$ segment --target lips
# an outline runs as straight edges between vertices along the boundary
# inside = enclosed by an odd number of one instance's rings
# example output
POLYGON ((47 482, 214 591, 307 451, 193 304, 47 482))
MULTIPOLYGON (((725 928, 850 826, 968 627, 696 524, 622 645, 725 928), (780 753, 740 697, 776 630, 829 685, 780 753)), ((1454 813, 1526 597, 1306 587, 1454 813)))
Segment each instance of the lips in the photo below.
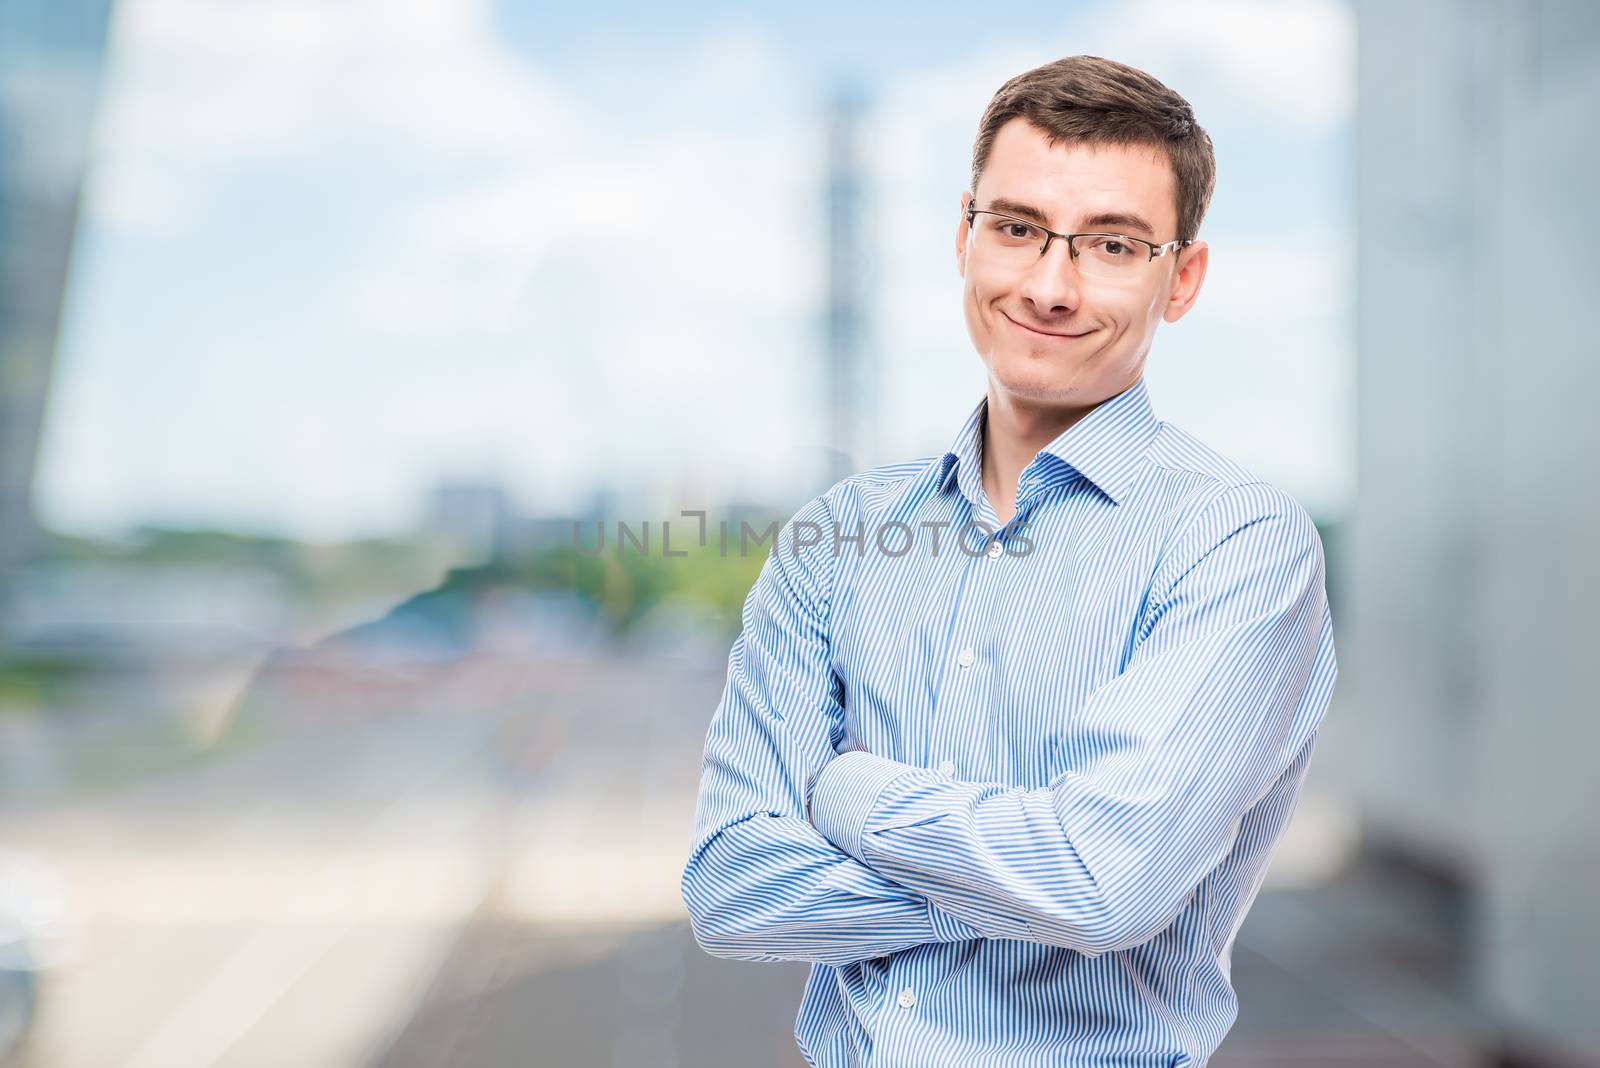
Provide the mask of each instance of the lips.
POLYGON ((1086 335, 1088 331, 1072 334, 1048 332, 1027 326, 1002 313, 1010 322, 1021 330, 1031 335, 1061 340, 1080 338, 1086 335))

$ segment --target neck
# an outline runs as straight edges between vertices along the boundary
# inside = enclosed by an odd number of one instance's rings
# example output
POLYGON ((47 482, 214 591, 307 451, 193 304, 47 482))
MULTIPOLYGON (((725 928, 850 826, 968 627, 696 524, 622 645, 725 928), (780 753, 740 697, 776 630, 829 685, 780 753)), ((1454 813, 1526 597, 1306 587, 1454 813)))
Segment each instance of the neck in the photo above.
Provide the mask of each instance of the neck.
POLYGON ((982 453, 982 466, 984 490, 1001 521, 1008 521, 1015 508, 1016 490, 1022 471, 1045 446, 1093 410, 1096 405, 1077 408, 1042 406, 1019 400, 997 391, 992 382, 989 387, 982 453))

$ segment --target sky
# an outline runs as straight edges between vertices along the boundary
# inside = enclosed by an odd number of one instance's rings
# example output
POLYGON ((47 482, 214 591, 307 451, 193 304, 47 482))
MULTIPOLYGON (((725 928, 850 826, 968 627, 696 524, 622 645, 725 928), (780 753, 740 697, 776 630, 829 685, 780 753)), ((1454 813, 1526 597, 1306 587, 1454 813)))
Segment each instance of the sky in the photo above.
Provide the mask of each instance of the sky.
POLYGON ((1333 0, 1022 4, 998 18, 953 5, 501 5, 481 1, 121 0, 116 11, 36 484, 41 520, 58 529, 111 535, 143 522, 214 526, 321 540, 407 531, 429 488, 443 478, 497 481, 532 514, 580 506, 599 488, 712 504, 731 494, 794 508, 823 487, 824 120, 828 98, 845 81, 866 95, 866 206, 884 239, 870 261, 871 436, 855 468, 943 452, 984 387, 963 319, 952 241, 977 121, 992 92, 1010 76, 1066 53, 1106 55, 1148 70, 1189 99, 1217 148, 1219 184, 1203 229, 1212 257, 1200 300, 1185 319, 1159 328, 1146 370, 1154 411, 1296 495, 1318 518, 1340 516, 1354 499, 1351 130, 1354 90, 1354 16, 1333 0))

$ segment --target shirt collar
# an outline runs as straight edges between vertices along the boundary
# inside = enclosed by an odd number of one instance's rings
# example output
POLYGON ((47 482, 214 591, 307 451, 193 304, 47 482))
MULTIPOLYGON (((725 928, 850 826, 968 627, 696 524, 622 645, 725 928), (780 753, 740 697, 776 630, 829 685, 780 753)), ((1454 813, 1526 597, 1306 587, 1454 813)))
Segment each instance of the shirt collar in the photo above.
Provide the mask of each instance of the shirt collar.
MULTIPOLYGON (((1141 375, 1133 386, 1101 403, 1041 449, 1022 474, 1026 482, 1030 472, 1060 462, 1092 482, 1116 503, 1121 503, 1133 489, 1143 456, 1161 425, 1151 409, 1145 378, 1141 375)), ((974 406, 943 459, 938 484, 942 492, 949 488, 952 472, 965 495, 975 503, 981 486, 981 451, 987 412, 987 394, 974 406)))

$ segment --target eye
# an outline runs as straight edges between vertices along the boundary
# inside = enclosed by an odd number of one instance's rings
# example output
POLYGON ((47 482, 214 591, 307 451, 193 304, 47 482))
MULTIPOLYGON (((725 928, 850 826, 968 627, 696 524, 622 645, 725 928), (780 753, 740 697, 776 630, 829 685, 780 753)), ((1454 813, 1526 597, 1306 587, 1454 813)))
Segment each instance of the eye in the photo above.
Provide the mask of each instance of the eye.
POLYGON ((1090 247, 1098 255, 1105 259, 1111 260, 1132 259, 1136 258, 1137 254, 1133 246, 1126 242, 1115 237, 1102 235, 1094 238, 1090 247))

